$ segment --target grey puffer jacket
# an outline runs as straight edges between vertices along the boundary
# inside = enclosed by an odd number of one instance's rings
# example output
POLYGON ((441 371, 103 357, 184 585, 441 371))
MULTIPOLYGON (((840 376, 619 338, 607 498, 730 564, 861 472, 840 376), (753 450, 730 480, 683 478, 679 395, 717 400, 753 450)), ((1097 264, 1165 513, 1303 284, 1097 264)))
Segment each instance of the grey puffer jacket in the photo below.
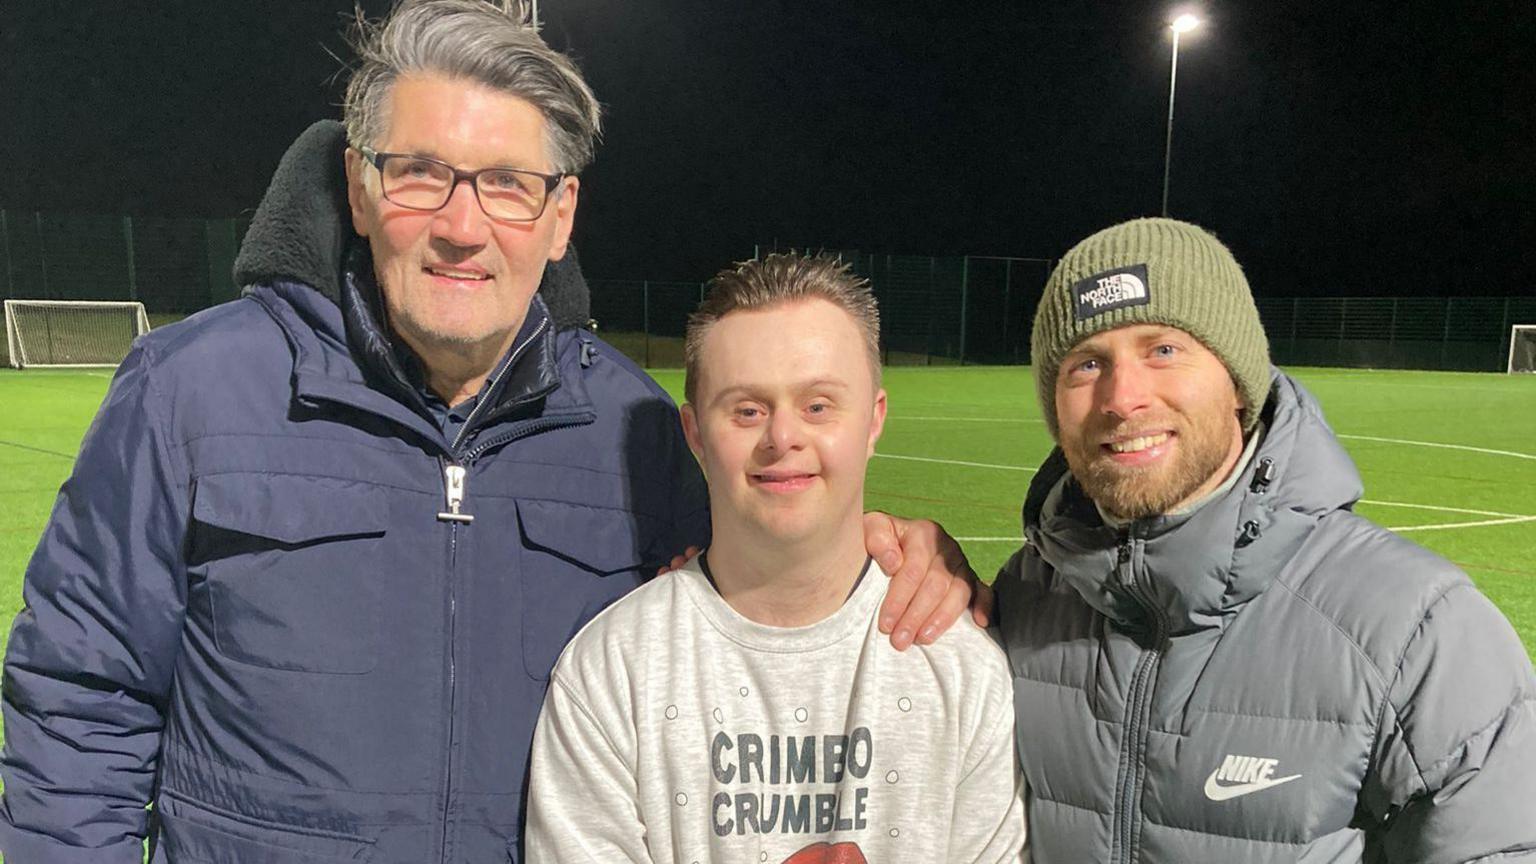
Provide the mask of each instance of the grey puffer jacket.
POLYGON ((1268 431, 1238 484, 1190 515, 1144 519, 1118 531, 1105 525, 1055 451, 1037 475, 1025 505, 1026 546, 1006 565, 997 583, 1004 641, 1015 675, 1017 742, 1028 785, 1032 860, 1038 864, 1097 862, 1536 862, 1536 682, 1529 659, 1507 621, 1455 566, 1349 511, 1362 492, 1361 480, 1308 392, 1277 372, 1264 415, 1268 431))

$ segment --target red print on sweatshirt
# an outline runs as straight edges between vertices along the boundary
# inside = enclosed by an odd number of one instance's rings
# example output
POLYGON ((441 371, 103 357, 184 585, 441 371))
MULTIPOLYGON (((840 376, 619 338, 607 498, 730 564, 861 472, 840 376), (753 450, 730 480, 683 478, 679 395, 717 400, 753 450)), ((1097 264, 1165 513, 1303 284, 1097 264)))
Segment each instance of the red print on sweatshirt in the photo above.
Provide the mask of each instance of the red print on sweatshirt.
POLYGON ((803 848, 786 859, 782 864, 868 864, 867 860, 856 843, 846 842, 834 844, 819 842, 803 848))

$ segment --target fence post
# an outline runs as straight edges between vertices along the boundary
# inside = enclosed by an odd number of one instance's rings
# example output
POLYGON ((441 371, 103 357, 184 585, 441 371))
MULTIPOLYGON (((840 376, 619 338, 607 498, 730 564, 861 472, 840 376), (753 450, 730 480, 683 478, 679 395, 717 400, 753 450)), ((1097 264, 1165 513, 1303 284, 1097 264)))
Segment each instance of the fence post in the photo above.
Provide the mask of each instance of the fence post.
POLYGON ((1393 353, 1390 349, 1395 348, 1395 331, 1398 318, 1398 297, 1393 297, 1391 301, 1391 320, 1389 326, 1388 342, 1389 344, 1389 356, 1393 353))
POLYGON ((1444 369, 1446 366, 1446 359, 1448 348, 1450 330, 1452 303, 1452 298, 1447 296, 1444 316, 1439 368, 1444 369))
POLYGON ((126 258, 129 292, 129 300, 138 300, 137 293, 134 243, 132 227, 132 217, 124 215, 122 219, 122 224, 126 250, 126 258))
MULTIPOLYGON (((1511 302, 1511 298, 1506 297, 1503 306, 1502 318, 1499 333, 1499 343, 1501 348, 1504 348, 1504 339, 1510 339, 1513 343, 1513 338, 1511 328, 1512 325, 1510 312, 1511 302)), ((1505 370, 1508 371, 1508 365, 1505 370)))
POLYGON ((0 243, 3 243, 6 265, 7 297, 15 299, 13 275, 13 265, 10 248, 7 213, 4 209, 0 209, 0 243))
POLYGON ((927 299, 929 308, 927 316, 928 324, 926 346, 926 365, 933 366, 934 345, 933 341, 934 337, 934 294, 935 260, 933 256, 929 256, 930 260, 927 288, 927 299))
POLYGON ((963 366, 965 362, 966 352, 968 295, 969 269, 970 256, 964 256, 962 260, 962 273, 959 348, 959 363, 963 366))
POLYGON ((1290 352, 1292 356, 1291 363, 1300 363, 1296 358, 1297 350, 1297 335, 1300 299, 1298 296, 1293 299, 1293 304, 1290 333, 1290 352))
MULTIPOLYGON (((1003 342, 1005 351, 1014 344, 1010 338, 1011 310, 1011 258, 1005 258, 1005 285, 1003 311, 1003 342)), ((1019 355, 1017 347, 1013 347, 1013 351, 1015 363, 1018 361, 1019 355)))
POLYGON ((40 211, 34 211, 34 218, 39 245, 39 256, 43 285, 43 299, 52 299, 47 271, 46 252, 46 244, 41 219, 40 211))
POLYGON ((1344 348, 1347 325, 1348 303, 1348 297, 1341 298, 1340 315, 1340 323, 1336 359, 1341 365, 1344 357, 1344 348))
POLYGON ((644 366, 649 369, 651 364, 650 339, 649 308, 649 284, 647 279, 642 282, 643 288, 643 318, 644 340, 644 366))

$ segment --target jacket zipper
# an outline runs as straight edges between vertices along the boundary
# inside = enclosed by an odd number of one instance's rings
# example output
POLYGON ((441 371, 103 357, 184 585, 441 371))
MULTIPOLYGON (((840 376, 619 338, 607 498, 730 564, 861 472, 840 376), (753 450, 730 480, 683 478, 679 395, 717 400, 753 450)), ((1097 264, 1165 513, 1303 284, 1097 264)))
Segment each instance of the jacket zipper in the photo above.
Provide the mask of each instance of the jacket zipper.
POLYGON ((1111 860, 1117 864, 1130 864, 1136 857, 1140 823, 1139 810, 1145 775, 1145 757, 1150 728, 1149 720, 1152 686, 1161 657, 1161 645, 1165 629, 1163 618, 1149 598, 1144 595, 1137 581, 1134 560, 1134 541, 1129 533, 1119 548, 1117 566, 1121 583, 1149 614, 1153 623, 1152 644, 1142 651, 1134 671, 1125 716, 1125 741, 1122 746, 1116 802, 1111 860))
MULTIPOLYGON (((452 837, 455 751, 458 745, 456 734, 457 699, 456 662, 456 621, 457 541, 459 529, 473 522, 473 515, 462 512, 466 495, 468 470, 483 448, 460 455, 460 448, 466 436, 489 400, 483 399, 476 404, 450 446, 450 454, 443 464, 446 511, 437 514, 438 520, 449 523, 448 578, 448 640, 447 651, 448 673, 448 714, 443 803, 440 826, 442 831, 439 860, 446 863, 449 858, 452 837)), ((549 322, 546 317, 524 341, 517 345, 484 392, 495 392, 502 379, 515 365, 521 355, 546 329, 549 322)))

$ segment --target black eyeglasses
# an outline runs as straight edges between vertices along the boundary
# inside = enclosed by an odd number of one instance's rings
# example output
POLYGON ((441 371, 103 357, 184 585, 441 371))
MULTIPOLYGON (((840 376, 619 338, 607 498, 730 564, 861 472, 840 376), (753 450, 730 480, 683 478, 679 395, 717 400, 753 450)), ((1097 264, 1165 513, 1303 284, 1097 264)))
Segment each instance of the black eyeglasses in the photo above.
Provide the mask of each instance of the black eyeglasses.
POLYGON ((494 167, 471 171, 461 170, 438 160, 412 154, 382 153, 363 146, 357 151, 381 173, 383 195, 390 202, 409 209, 435 211, 446 205, 458 183, 469 181, 484 213, 492 219, 510 222, 530 222, 539 219, 565 173, 547 174, 520 169, 494 167))

